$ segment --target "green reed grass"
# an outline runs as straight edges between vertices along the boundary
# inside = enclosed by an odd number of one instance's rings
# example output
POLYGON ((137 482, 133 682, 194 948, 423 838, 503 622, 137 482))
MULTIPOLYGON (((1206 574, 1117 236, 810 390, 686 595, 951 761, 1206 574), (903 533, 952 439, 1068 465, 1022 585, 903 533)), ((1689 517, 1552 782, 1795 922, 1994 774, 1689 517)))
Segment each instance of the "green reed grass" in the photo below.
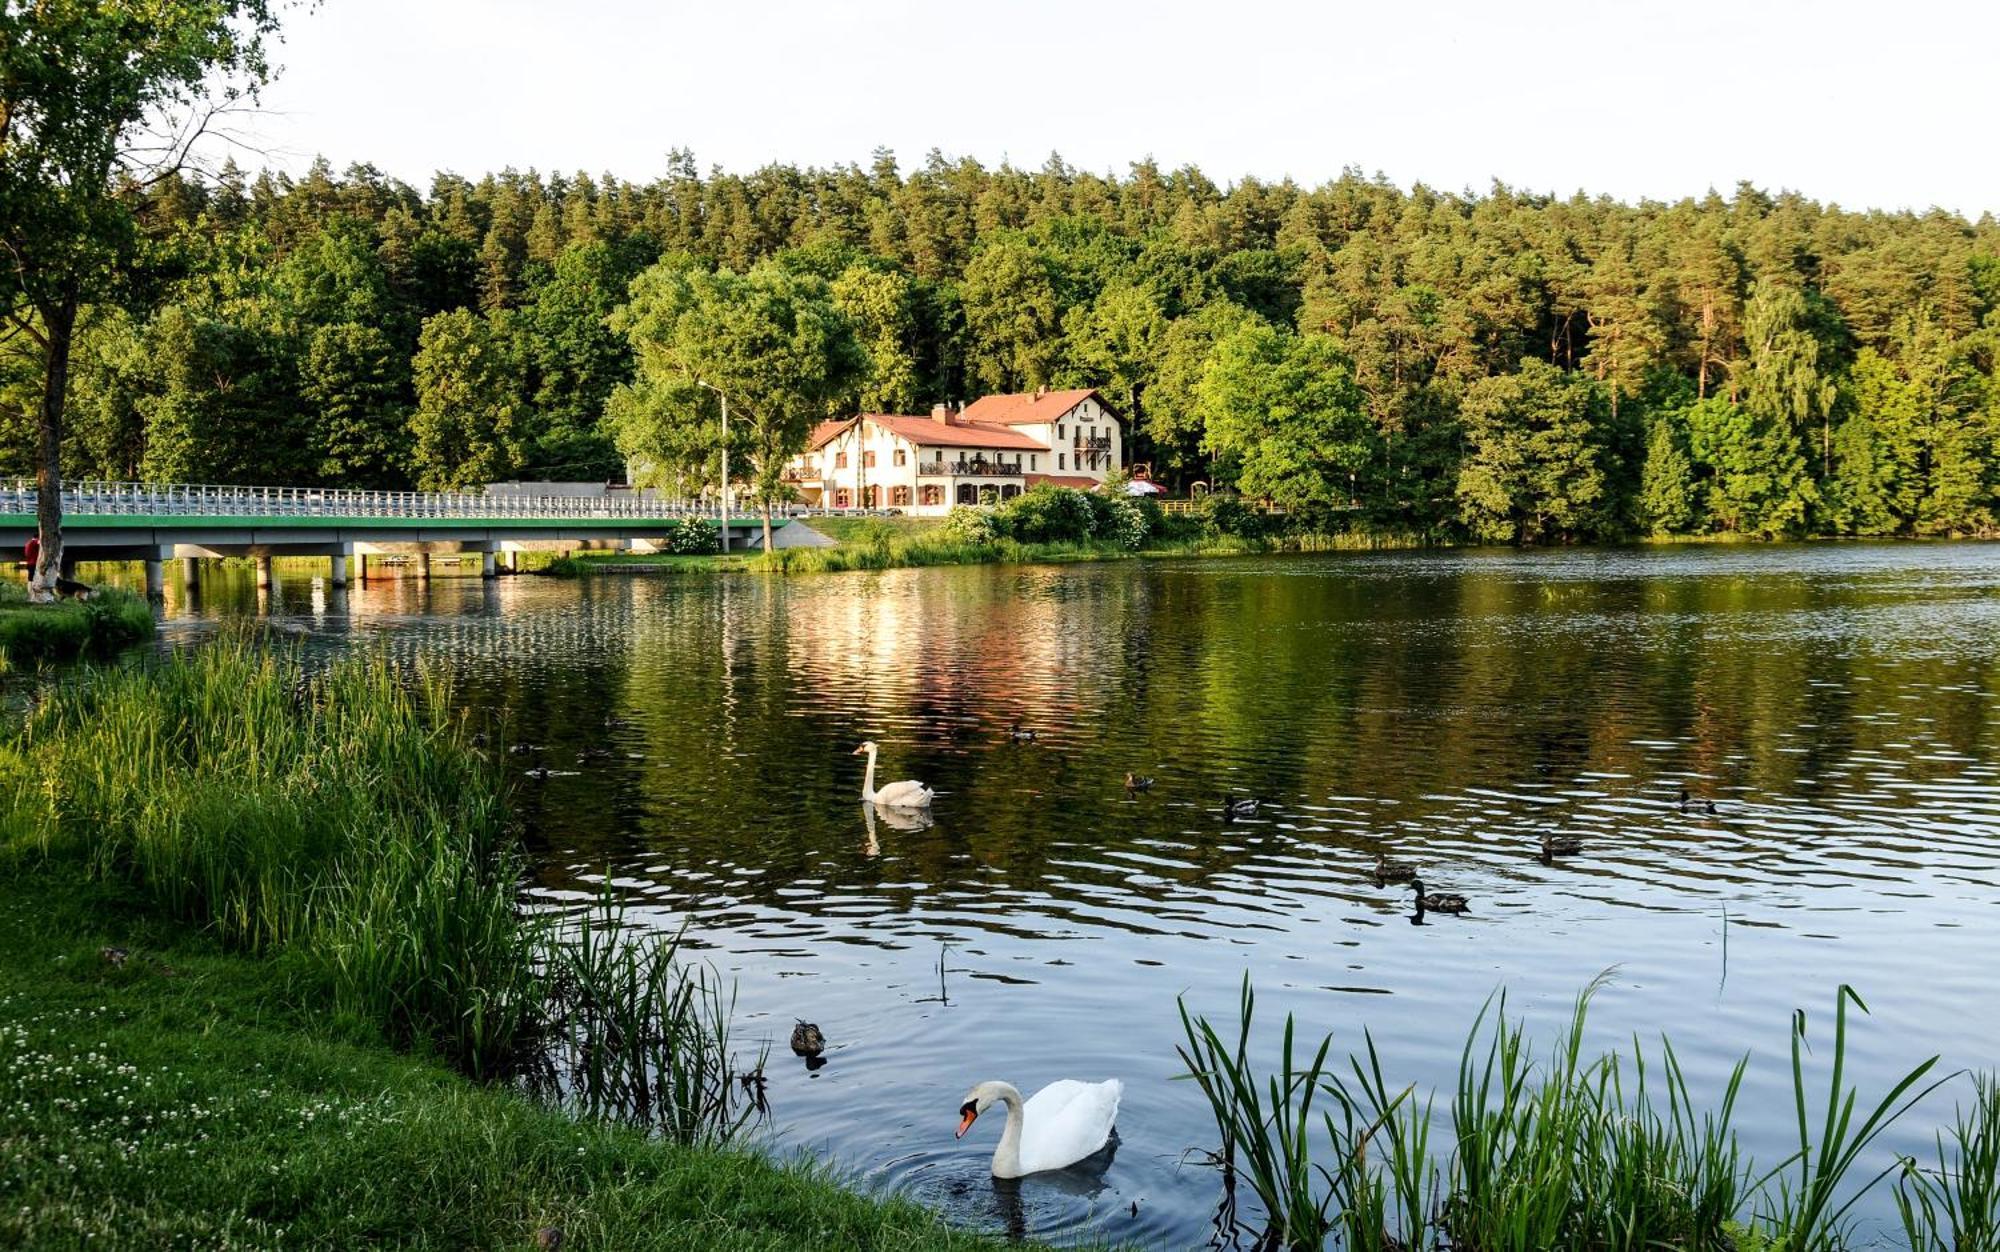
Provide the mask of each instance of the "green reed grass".
POLYGON ((1926 1168, 1913 1159, 1905 1160, 1897 1188, 1897 1208, 1912 1252, 1967 1252, 2000 1249, 2000 1076, 1989 1073, 1975 1076, 1972 1109, 1960 1109, 1948 1134, 1938 1134, 1934 1164, 1926 1168))
POLYGON ((1289 1017, 1273 1075, 1266 1076, 1249 1055, 1254 998, 1246 981, 1233 1040, 1182 1006, 1185 1065, 1208 1101, 1224 1140, 1218 1163, 1245 1174, 1268 1216, 1264 1246, 1318 1248, 1334 1235, 1349 1249, 1449 1248, 1496 1252, 1759 1248, 1827 1252, 1852 1246, 1849 1214, 1900 1164, 1897 1204, 1913 1249, 2000 1250, 2000 1097, 1991 1078, 1978 1081, 1974 1105, 1938 1143, 1934 1167, 1903 1160, 1869 1176, 1860 1167, 1884 1132, 1945 1080, 1928 1082, 1936 1057, 1913 1067, 1859 1115, 1861 1096, 1845 1075, 1850 1005, 1866 1009, 1850 987, 1838 992, 1829 1072, 1823 1093, 1806 1080, 1804 1017, 1793 1019, 1793 1075, 1799 1148, 1760 1177, 1739 1144, 1734 1121, 1748 1059, 1737 1062, 1712 1103, 1696 1099, 1671 1041, 1589 1056, 1584 1046, 1589 1007, 1604 978, 1578 995, 1567 1030, 1538 1058, 1522 1023, 1508 1017, 1503 996, 1483 1007, 1467 1035, 1450 1104, 1452 1150, 1441 1158, 1430 1147, 1434 1108, 1388 1082, 1373 1037, 1344 1070, 1326 1065, 1332 1036, 1321 1039, 1309 1065, 1299 1067, 1289 1017), (1340 1114, 1323 1116, 1324 1133, 1307 1147, 1310 1110, 1317 1094, 1331 1096, 1340 1114))
POLYGON ((718 1144, 730 1140, 761 1111, 762 1055, 747 1073, 738 1073, 730 1049, 730 1024, 734 1011, 734 989, 710 968, 684 958, 685 930, 672 936, 632 931, 607 897, 560 935, 552 932, 544 950, 548 987, 541 1086, 587 1116, 643 1126, 681 1144, 718 1144))
POLYGON ((400 1041, 433 1045, 475 1074, 501 1068, 521 1036, 535 1002, 531 933, 514 915, 519 866, 496 773, 469 745, 446 686, 430 678, 408 683, 381 658, 347 659, 309 676, 298 654, 239 636, 152 666, 87 673, 47 689, 10 742, 5 797, 15 838, 52 856, 73 856, 93 875, 131 882, 171 914, 211 929, 227 944, 256 953, 293 951, 324 979, 336 1011, 376 1024, 400 1041))

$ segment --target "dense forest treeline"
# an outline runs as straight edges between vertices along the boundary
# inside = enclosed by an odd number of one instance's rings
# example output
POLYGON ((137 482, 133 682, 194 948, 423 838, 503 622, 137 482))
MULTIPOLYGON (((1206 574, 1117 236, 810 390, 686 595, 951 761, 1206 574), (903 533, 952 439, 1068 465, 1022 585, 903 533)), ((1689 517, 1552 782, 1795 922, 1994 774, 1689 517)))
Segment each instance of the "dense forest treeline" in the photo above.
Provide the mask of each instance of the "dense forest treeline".
MULTIPOLYGON (((1957 534, 1993 532, 2000 512, 2000 224, 1942 213, 1857 212, 1749 187, 1670 204, 1400 188, 1350 172, 1318 188, 1247 180, 1225 189, 1193 169, 1096 176, 1052 159, 1039 172, 931 157, 907 175, 883 152, 868 166, 699 173, 688 153, 672 153, 667 176, 646 184, 508 171, 473 181, 442 173, 423 192, 368 169, 165 179, 143 196, 144 261, 117 300, 84 311, 72 373, 66 466, 72 477, 453 488, 508 478, 605 479, 623 472, 607 402, 633 375, 634 351, 613 325, 633 279, 655 264, 811 274, 855 327, 868 367, 836 409, 920 411, 933 402, 1040 385, 1099 387, 1132 423, 1132 456, 1171 484, 1204 479, 1301 507, 1357 505, 1358 525, 1430 538, 1554 542, 1649 534, 1957 534)), ((0 442, 10 474, 31 469, 38 374, 29 356, 0 356, 0 442)))

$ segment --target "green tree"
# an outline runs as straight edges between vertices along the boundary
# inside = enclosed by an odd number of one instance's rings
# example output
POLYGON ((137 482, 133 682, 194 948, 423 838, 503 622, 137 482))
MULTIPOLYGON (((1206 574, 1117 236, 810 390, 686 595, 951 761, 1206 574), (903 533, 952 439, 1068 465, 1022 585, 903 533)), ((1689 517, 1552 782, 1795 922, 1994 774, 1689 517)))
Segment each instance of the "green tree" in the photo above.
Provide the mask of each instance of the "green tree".
POLYGON ((1693 462, 1685 450, 1683 437, 1672 414, 1654 414, 1649 422, 1645 459, 1642 468, 1637 506, 1640 523, 1654 535, 1687 533, 1699 515, 1698 494, 1693 462))
POLYGON ((529 407, 522 393, 522 353, 507 312, 489 317, 462 308, 425 320, 413 369, 417 405, 408 425, 414 438, 411 464, 419 487, 426 490, 463 490, 506 479, 516 472, 531 442, 529 407))
POLYGON ((971 345, 967 362, 973 381, 987 389, 1005 391, 1047 385, 1055 373, 1064 310, 1059 269, 1045 253, 1024 238, 1007 236, 985 246, 966 267, 960 294, 971 345))
POLYGON ((407 365, 386 333, 376 326, 346 323, 314 329, 300 367, 300 396, 313 409, 317 475, 325 482, 341 486, 387 488, 407 482, 403 459, 410 414, 403 398, 407 384, 407 365))
POLYGON ((1708 471, 1710 479, 1706 496, 1711 522, 1717 530, 1775 537, 1802 533, 1819 494, 1807 469, 1803 442, 1787 422, 1765 418, 1725 397, 1712 396, 1687 408, 1683 416, 1693 457, 1708 471))
POLYGON ((1532 358, 1523 358, 1518 373, 1481 380, 1468 390, 1460 412, 1468 447, 1456 486, 1462 521, 1480 539, 1521 544, 1600 539, 1615 528, 1616 506, 1609 493, 1612 453, 1607 437, 1611 410, 1605 390, 1590 377, 1532 358))
POLYGON ((0 6, 0 314, 37 349, 43 382, 38 424, 39 562, 31 577, 31 595, 48 599, 62 566, 61 492, 65 415, 74 333, 83 305, 110 296, 128 276, 140 232, 134 206, 146 189, 182 166, 205 129, 200 120, 269 77, 262 42, 277 26, 270 0, 68 0, 0 6))
POLYGON ((1349 362, 1330 338, 1317 335, 1299 336, 1254 320, 1215 344, 1197 389, 1197 401, 1205 420, 1206 448, 1235 466, 1240 491, 1293 508, 1342 506, 1352 503, 1354 477, 1367 458, 1367 426, 1349 362))
POLYGON ((856 411, 895 414, 915 411, 919 397, 919 370, 914 347, 917 336, 917 307, 915 286, 906 274, 876 264, 863 263, 848 265, 831 280, 830 295, 837 310, 849 320, 866 356, 866 370, 857 380, 854 398, 856 411))
POLYGON ((634 387, 621 390, 612 409, 619 449, 633 462, 686 463, 688 449, 702 442, 698 432, 720 428, 719 404, 727 397, 731 452, 747 461, 763 517, 765 549, 771 547, 771 509, 787 491, 781 475, 787 461, 804 449, 815 422, 825 418, 863 375, 868 361, 851 322, 838 309, 824 280, 766 262, 741 275, 725 270, 712 273, 682 264, 664 263, 648 269, 633 282, 630 302, 618 311, 611 322, 631 343, 639 364, 634 387))

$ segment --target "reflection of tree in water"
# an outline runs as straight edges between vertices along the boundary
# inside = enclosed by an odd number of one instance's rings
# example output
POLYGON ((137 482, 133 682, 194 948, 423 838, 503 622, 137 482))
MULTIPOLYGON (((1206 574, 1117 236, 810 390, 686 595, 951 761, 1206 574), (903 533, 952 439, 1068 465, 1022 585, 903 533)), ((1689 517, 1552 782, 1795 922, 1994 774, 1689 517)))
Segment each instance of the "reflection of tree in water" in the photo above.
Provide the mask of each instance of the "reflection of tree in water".
MULTIPOLYGON (((1993 751, 1994 658, 1962 628, 1979 587, 1855 577, 1706 576, 1702 558, 1608 557, 1450 555, 1290 562, 923 570, 819 578, 510 580, 498 587, 456 582, 370 584, 314 628, 403 657, 443 660, 470 705, 496 713, 578 776, 520 790, 519 807, 544 856, 537 881, 559 887, 611 864, 671 905, 711 899, 721 921, 818 914, 831 899, 870 903, 854 927, 892 931, 920 907, 944 935, 958 906, 1009 892, 1023 908, 979 913, 979 928, 1010 933, 1009 910, 1034 917, 1025 934, 1071 926, 1211 930, 1219 909, 1242 925, 1310 889, 1397 911, 1404 901, 1365 887, 1365 867, 1386 842, 1416 859, 1446 859, 1584 819, 1609 822, 1610 845, 1726 840, 1736 852, 1788 851, 1791 837, 1748 814, 1718 824, 1681 821, 1644 805, 1670 797, 1681 770, 1714 778, 1709 791, 1783 794, 1861 757, 1874 786, 1962 777, 1993 751), (855 742, 881 738, 886 768, 940 788, 929 828, 854 830, 855 742), (1212 810, 1224 791, 1272 797, 1260 820, 1224 828, 1212 810), (1159 776, 1153 792, 1124 794, 1127 769, 1159 776), (1007 742, 1014 720, 1039 731, 1036 744, 1007 742)), ((1588 870, 1694 878, 1749 873, 1741 856, 1588 870)))

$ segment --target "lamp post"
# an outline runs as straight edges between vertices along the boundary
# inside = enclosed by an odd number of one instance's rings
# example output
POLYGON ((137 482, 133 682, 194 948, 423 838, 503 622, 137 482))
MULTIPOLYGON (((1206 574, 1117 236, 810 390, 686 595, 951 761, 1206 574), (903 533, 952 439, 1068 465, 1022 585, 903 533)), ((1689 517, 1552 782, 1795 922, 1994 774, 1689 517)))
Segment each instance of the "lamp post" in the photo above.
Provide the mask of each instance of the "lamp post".
POLYGON ((696 384, 716 393, 720 400, 722 424, 721 471, 721 506, 720 547, 723 554, 729 553, 730 490, 729 481, 728 426, 728 406, 726 394, 720 388, 697 379, 696 384))

